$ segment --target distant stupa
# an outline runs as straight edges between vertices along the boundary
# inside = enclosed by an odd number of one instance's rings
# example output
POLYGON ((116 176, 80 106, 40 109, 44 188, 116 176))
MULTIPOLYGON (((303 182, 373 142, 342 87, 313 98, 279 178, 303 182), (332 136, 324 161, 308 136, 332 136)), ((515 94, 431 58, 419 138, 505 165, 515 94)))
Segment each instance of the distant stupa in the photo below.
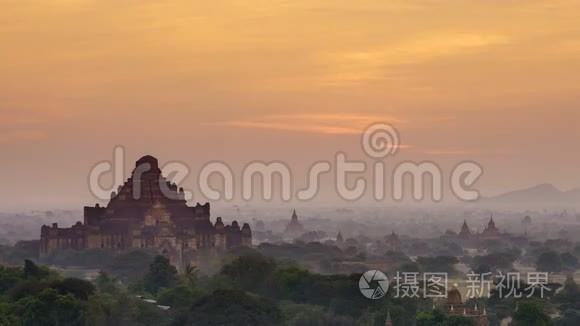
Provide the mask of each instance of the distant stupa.
POLYGON ((287 235, 292 236, 296 236, 300 235, 305 232, 304 231, 304 226, 298 221, 298 217, 296 213, 296 210, 294 209, 291 219, 291 220, 288 225, 287 225, 284 233, 287 235))
POLYGON ((493 219, 493 215, 490 215, 490 219, 486 228, 485 228, 481 234, 481 238, 483 239, 490 240, 495 240, 500 238, 501 236, 500 232, 497 228, 493 219))
POLYGON ((393 326, 393 323, 391 317, 390 311, 388 311, 387 316, 385 323, 385 326, 393 326))
POLYGON ((394 229, 391 234, 385 237, 385 242, 389 250, 398 251, 399 251, 401 246, 401 242, 398 236, 395 232, 394 229))
POLYGON ((336 242, 339 243, 343 243, 344 241, 343 236, 341 232, 342 231, 339 231, 337 236, 336 238, 336 242))
POLYGON ((472 234, 467 224, 466 220, 465 219, 459 234, 459 237, 463 239, 470 239, 472 238, 472 234))

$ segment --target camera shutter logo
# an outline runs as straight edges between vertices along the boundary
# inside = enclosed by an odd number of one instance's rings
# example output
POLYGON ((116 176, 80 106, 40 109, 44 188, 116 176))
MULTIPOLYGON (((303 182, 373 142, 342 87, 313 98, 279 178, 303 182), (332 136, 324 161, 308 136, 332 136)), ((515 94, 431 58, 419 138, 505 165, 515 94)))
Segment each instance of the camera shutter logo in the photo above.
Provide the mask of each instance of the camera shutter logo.
POLYGON ((373 299, 379 299, 384 297, 387 292, 389 287, 389 283, 388 279, 386 275, 380 271, 374 270, 369 270, 362 275, 359 281, 359 288, 361 292, 366 298, 373 299), (374 281, 379 284, 376 288, 372 288, 370 284, 374 281))

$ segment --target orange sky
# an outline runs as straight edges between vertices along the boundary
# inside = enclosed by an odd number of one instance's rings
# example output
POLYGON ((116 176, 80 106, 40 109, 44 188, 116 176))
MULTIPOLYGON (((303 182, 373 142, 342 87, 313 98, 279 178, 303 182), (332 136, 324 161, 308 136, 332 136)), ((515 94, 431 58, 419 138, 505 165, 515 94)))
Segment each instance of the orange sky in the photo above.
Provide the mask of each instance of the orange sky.
POLYGON ((479 185, 485 193, 495 193, 548 181, 563 189, 580 186, 578 145, 580 116, 580 1, 559 0, 501 1, 380 1, 303 0, 287 1, 173 1, 3 0, 0 12, 0 177, 0 207, 92 203, 86 184, 88 170, 97 162, 111 157, 114 145, 125 145, 130 162, 147 153, 158 156, 161 161, 180 160, 195 166, 217 158, 238 167, 252 160, 282 160, 302 170, 318 159, 329 159, 340 150, 361 158, 358 130, 374 121, 388 121, 398 128, 407 147, 399 155, 400 159, 433 160, 447 166, 465 159, 480 161, 486 172, 479 185))

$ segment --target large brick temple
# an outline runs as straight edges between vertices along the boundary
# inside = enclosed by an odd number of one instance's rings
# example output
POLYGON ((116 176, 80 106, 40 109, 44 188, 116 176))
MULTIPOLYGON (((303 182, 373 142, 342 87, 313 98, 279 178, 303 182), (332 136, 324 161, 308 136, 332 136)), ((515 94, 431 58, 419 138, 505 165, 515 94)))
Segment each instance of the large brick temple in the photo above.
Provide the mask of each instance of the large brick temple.
POLYGON ((251 246, 252 234, 249 224, 245 223, 241 228, 236 221, 227 226, 222 222, 221 217, 217 217, 215 223, 210 222, 210 203, 202 205, 198 203, 195 207, 188 206, 182 189, 171 183, 162 175, 157 159, 151 156, 145 156, 138 160, 130 178, 112 194, 110 201, 106 207, 84 207, 84 223, 78 222, 70 228, 59 228, 55 222, 52 226, 43 225, 41 229, 40 254, 45 256, 59 250, 77 250, 91 248, 104 248, 117 253, 133 248, 146 248, 155 250, 169 258, 173 265, 180 266, 199 263, 200 250, 206 249, 213 253, 239 246, 251 246))

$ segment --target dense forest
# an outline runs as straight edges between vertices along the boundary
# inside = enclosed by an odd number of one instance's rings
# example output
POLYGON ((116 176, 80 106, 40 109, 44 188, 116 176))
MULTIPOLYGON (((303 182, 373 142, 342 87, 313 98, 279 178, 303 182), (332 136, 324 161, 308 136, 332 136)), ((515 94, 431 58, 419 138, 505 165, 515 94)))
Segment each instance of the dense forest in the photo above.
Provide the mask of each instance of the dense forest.
MULTIPOLYGON (((389 312, 395 325, 470 325, 473 321, 461 316, 445 316, 429 298, 394 298, 391 293, 379 300, 368 300, 358 290, 359 273, 330 275, 314 274, 292 259, 275 259, 248 247, 230 254, 230 259, 213 275, 202 274, 195 266, 187 266, 180 272, 165 258, 146 251, 136 250, 113 258, 108 269, 100 271, 92 281, 66 276, 28 259, 20 266, 0 266, 0 325, 267 325, 383 325, 389 312)), ((552 290, 547 298, 513 299, 499 299, 496 292, 488 299, 480 300, 487 308, 491 325, 499 325, 500 320, 511 316, 517 325, 579 325, 580 291, 571 276, 564 285, 550 284, 552 290)), ((446 260, 431 259, 428 264, 448 264, 446 260)))

